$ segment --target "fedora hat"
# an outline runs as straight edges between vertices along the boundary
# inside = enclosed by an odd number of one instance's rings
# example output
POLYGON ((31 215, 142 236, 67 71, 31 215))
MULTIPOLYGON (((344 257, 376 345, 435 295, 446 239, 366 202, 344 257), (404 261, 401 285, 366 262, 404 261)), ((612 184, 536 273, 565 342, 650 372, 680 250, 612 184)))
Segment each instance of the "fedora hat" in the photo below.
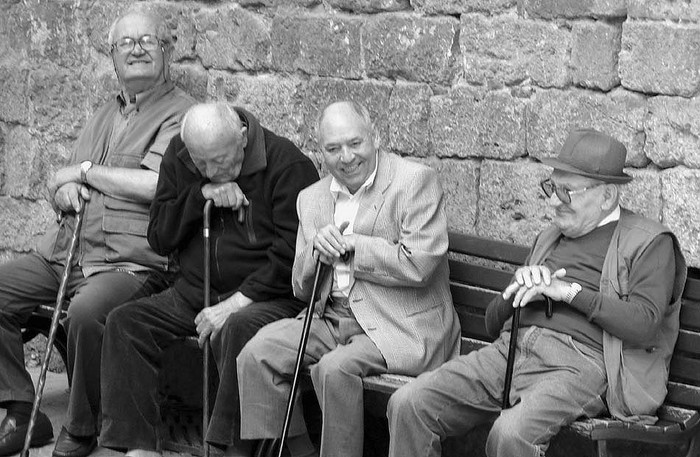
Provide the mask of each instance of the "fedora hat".
POLYGON ((627 151, 623 144, 610 136, 592 129, 578 129, 570 132, 557 158, 543 158, 541 162, 555 169, 595 179, 609 183, 626 183, 632 180, 632 177, 623 172, 627 151))

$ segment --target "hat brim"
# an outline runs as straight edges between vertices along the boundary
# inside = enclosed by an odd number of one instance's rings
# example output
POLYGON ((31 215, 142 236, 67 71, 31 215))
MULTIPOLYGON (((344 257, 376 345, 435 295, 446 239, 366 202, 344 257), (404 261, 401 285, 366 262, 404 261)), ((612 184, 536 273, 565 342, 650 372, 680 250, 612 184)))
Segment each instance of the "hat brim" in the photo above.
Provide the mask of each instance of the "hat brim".
POLYGON ((555 169, 591 178, 599 180, 604 182, 621 184, 630 182, 633 178, 625 173, 623 171, 621 175, 607 175, 591 173, 584 171, 563 162, 555 158, 544 158, 540 160, 542 163, 555 169))

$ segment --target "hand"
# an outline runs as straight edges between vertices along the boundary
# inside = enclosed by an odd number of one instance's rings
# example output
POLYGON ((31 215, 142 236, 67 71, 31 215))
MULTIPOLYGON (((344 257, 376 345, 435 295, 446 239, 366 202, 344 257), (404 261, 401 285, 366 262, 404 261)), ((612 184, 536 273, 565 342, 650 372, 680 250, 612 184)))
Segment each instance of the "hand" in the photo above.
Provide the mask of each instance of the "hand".
POLYGON ((216 207, 221 207, 232 208, 233 210, 237 210, 243 206, 248 206, 249 202, 237 183, 233 182, 228 182, 224 183, 208 183, 203 186, 201 190, 205 199, 213 201, 216 207))
POLYGON ((198 343, 200 348, 204 346, 208 338, 215 338, 220 332, 228 318, 232 314, 253 302, 253 301, 238 291, 234 295, 224 300, 217 304, 204 309, 198 313, 194 320, 198 337, 198 343))
POLYGON ((80 198, 86 201, 90 200, 90 191, 88 187, 82 184, 70 182, 61 186, 55 193, 52 202, 51 201, 54 210, 59 211, 72 212, 70 211, 78 212, 80 207, 80 198))
POLYGON ((568 283, 559 279, 566 275, 566 270, 562 268, 552 273, 546 266, 540 265, 520 267, 514 275, 514 280, 504 291, 502 295, 505 301, 514 295, 513 304, 514 308, 526 306, 529 302, 539 300, 542 296, 546 296, 556 301, 561 301, 564 297, 568 289, 568 283))
POLYGON ((348 227, 348 222, 344 222, 339 229, 334 224, 330 224, 320 229, 315 236, 313 243, 315 250, 318 252, 319 258, 324 264, 332 265, 341 259, 342 256, 355 250, 355 237, 353 234, 347 235, 343 235, 344 230, 348 227))
POLYGON ((81 170, 79 164, 74 164, 57 170, 51 177, 47 186, 49 198, 49 201, 54 201, 54 197, 58 189, 68 183, 73 183, 82 184, 81 177, 81 170))

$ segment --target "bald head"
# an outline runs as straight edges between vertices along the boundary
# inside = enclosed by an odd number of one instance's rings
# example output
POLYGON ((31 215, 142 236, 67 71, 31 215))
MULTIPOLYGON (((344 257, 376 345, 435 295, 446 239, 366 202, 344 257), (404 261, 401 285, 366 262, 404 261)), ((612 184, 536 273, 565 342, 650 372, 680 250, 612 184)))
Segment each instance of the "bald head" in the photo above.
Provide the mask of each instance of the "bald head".
POLYGON ((226 182, 235 180, 239 175, 244 156, 244 149, 247 143, 247 129, 234 109, 225 103, 207 103, 196 105, 190 108, 183 119, 181 127, 181 137, 187 148, 194 163, 202 175, 207 177, 213 182, 226 182))

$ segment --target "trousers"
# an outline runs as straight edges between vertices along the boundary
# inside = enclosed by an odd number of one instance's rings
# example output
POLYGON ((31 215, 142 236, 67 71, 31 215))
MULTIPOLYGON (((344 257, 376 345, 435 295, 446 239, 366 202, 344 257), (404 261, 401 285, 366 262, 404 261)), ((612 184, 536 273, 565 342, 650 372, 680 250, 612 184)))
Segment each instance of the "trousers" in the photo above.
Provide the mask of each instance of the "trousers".
MULTIPOLYGON (((88 436, 99 432, 100 401, 100 371, 102 338, 105 321, 108 313, 124 302, 152 293, 163 288, 165 284, 162 275, 155 273, 134 273, 123 271, 110 271, 95 274, 85 278, 80 268, 76 266, 71 269, 67 285, 66 294, 70 301, 65 322, 67 333, 67 368, 71 374, 72 383, 70 390, 66 429, 74 435, 88 436)), ((40 304, 54 304, 63 272, 63 265, 48 262, 38 254, 30 254, 0 265, 0 381, 0 404, 14 401, 33 402, 34 388, 30 375, 25 369, 21 331, 22 326, 40 304)))
MULTIPOLYGON (((386 362, 378 348, 364 332, 348 308, 337 306, 327 306, 323 318, 313 318, 302 366, 310 368, 314 388, 322 410, 321 457, 361 457, 363 450, 363 394, 362 377, 387 372, 386 362)), ((303 318, 281 320, 265 327, 251 340, 238 357, 239 384, 242 417, 241 436, 247 439, 277 438, 281 434, 303 323, 303 318)), ((298 398, 290 428, 289 436, 296 436, 306 432, 298 398)))
POLYGON ((544 455, 551 439, 563 426, 581 417, 593 417, 606 410, 603 398, 607 385, 602 352, 572 339, 569 335, 534 326, 520 329, 519 334, 510 397, 512 408, 501 410, 501 406, 510 332, 505 332, 491 345, 448 362, 437 369, 423 374, 394 393, 390 399, 387 412, 390 435, 389 457, 426 456, 440 457, 441 453, 441 442, 444 438, 462 434, 483 423, 494 422, 485 445, 488 457, 532 457, 544 455))
MULTIPOLYGON (((107 320, 103 350, 102 382, 103 400, 103 425, 99 443, 104 447, 123 450, 131 449, 160 450, 160 419, 158 391, 158 373, 163 352, 175 339, 196 334, 194 319, 200 310, 190 306, 176 289, 170 288, 159 294, 123 305, 112 313, 107 320)), ((245 344, 262 327, 272 321, 297 314, 304 305, 295 299, 279 299, 273 301, 255 302, 229 316, 220 333, 209 341, 219 372, 219 384, 206 438, 208 442, 224 446, 231 445, 238 436, 239 423, 238 378, 235 359, 245 344)))

